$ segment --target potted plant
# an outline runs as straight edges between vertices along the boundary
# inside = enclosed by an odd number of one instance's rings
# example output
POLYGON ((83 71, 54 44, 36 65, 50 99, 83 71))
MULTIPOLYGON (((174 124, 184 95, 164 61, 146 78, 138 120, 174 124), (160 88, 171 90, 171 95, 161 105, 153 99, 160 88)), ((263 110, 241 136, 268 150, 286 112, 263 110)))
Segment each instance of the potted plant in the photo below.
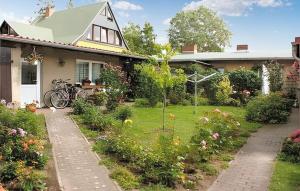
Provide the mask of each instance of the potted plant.
POLYGON ((38 101, 35 101, 35 100, 31 103, 26 105, 26 110, 31 112, 34 113, 35 113, 37 109, 38 101))
POLYGON ((102 83, 101 78, 100 80, 99 78, 95 80, 96 85, 102 85, 102 83))
POLYGON ((82 80, 82 85, 85 86, 89 86, 91 83, 91 79, 90 81, 87 77, 86 79, 82 80))

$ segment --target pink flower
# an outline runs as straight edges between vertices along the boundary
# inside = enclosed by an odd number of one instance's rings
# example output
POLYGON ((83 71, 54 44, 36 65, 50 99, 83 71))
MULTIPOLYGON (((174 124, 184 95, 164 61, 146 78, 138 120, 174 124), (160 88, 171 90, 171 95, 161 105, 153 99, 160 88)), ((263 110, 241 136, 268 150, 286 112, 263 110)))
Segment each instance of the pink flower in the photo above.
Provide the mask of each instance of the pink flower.
POLYGON ((290 138, 294 139, 298 137, 300 137, 300 129, 296 130, 290 135, 290 138))
POLYGON ((212 136, 214 140, 217 140, 219 138, 219 134, 218 133, 214 133, 212 136))
POLYGON ((15 136, 17 134, 17 130, 15 129, 11 129, 9 134, 15 136))
POLYGON ((27 132, 20 128, 18 128, 19 135, 22 137, 24 137, 27 133, 27 132))
POLYGON ((295 143, 300 143, 300 137, 295 139, 292 141, 295 143))

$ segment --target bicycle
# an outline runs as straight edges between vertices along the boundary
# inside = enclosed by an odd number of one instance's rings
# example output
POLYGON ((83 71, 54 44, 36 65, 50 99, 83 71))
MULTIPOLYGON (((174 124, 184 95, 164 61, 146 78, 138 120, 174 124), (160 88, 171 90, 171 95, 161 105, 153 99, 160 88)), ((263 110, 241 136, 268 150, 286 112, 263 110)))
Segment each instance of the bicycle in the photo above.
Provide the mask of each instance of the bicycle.
POLYGON ((87 94, 82 88, 80 88, 67 83, 68 80, 69 82, 69 79, 64 81, 65 80, 58 79, 60 80, 53 80, 52 83, 53 89, 45 93, 44 98, 44 102, 46 106, 50 107, 54 107, 58 109, 62 109, 66 107, 74 100, 81 98, 86 100, 87 94))

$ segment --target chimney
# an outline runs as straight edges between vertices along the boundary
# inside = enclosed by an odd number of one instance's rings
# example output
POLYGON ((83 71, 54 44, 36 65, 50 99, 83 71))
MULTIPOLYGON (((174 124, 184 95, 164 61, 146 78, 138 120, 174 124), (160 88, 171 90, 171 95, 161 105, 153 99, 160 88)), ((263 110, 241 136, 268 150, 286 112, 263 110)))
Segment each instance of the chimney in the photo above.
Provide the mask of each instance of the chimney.
POLYGON ((242 45, 237 45, 237 52, 248 52, 248 45, 244 44, 242 45))
POLYGON ((54 12, 54 7, 52 5, 48 5, 45 9, 45 11, 44 15, 46 18, 52 16, 54 12))
POLYGON ((187 44, 183 46, 182 46, 181 50, 182 54, 196 54, 198 52, 197 47, 198 49, 197 44, 187 44))
POLYGON ((300 62, 300 37, 296 37, 295 40, 295 42, 292 42, 292 52, 293 56, 295 59, 296 60, 299 62, 300 62))

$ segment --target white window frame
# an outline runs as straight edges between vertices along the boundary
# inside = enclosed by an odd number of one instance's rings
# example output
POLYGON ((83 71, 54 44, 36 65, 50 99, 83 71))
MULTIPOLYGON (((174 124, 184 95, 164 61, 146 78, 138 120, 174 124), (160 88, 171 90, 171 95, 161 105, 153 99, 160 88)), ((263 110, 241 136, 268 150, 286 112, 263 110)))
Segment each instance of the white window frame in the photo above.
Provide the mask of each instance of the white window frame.
MULTIPOLYGON (((106 63, 102 61, 87 60, 77 59, 76 60, 76 67, 77 69, 77 65, 82 63, 83 62, 89 63, 89 73, 88 77, 89 75, 89 80, 92 81, 92 70, 93 64, 100 64, 105 65, 106 63)), ((81 86, 82 82, 76 82, 76 84, 80 84, 81 86)), ((92 82, 91 85, 95 85, 96 84, 92 82)), ((75 78, 76 78, 76 74, 77 75, 75 72, 75 78)), ((78 70, 74 71, 77 72, 77 71, 78 70)), ((76 80, 78 79, 74 79, 76 80)))

